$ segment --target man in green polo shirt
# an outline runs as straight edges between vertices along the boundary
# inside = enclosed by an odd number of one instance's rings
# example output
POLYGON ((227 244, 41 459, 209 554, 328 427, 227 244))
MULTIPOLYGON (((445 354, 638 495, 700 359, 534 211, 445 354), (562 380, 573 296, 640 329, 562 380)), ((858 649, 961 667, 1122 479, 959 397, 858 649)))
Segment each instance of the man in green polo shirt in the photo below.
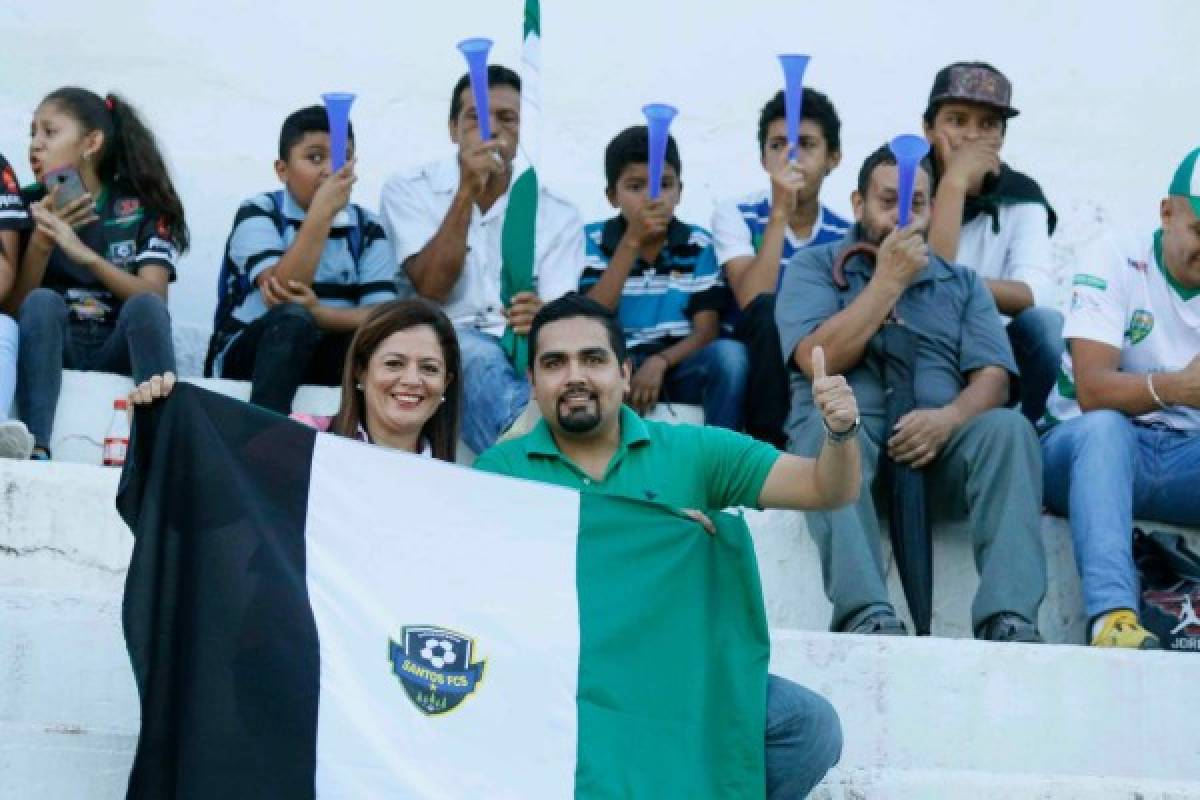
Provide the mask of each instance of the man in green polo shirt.
MULTIPOLYGON (((826 444, 816 459, 783 454, 771 446, 726 429, 647 422, 622 403, 632 377, 620 325, 607 309, 586 297, 570 294, 543 307, 534 319, 529 336, 531 384, 543 418, 528 435, 499 444, 482 454, 475 465, 482 470, 561 485, 574 489, 653 501, 683 509, 709 528, 704 512, 735 506, 798 509, 837 508, 856 500, 860 484, 857 404, 844 378, 823 375, 823 354, 817 353, 812 401, 826 422, 826 444)), ((765 777, 768 798, 805 797, 840 757, 842 736, 837 714, 829 703, 811 691, 777 676, 768 676, 765 777)))

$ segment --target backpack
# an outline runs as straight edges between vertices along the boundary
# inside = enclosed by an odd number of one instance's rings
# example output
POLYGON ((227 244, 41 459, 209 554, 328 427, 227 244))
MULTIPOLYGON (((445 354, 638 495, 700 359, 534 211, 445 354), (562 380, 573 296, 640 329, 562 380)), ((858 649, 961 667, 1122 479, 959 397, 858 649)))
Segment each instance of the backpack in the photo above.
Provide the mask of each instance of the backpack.
MULTIPOLYGON (((234 318, 233 313, 245 300, 249 293, 255 288, 247 276, 233 262, 230 256, 230 246, 234 232, 241 221, 241 209, 227 240, 217 283, 217 300, 213 323, 213 330, 204 364, 204 377, 213 377, 215 361, 232 337, 244 328, 244 324, 234 318)), ((367 220, 361 208, 351 203, 354 214, 354 222, 347 234, 347 243, 352 258, 357 267, 363 253, 367 220)), ((283 189, 267 193, 271 206, 267 213, 281 238, 285 235, 287 221, 283 213, 284 199, 283 189)))
POLYGON ((1141 580, 1141 621, 1144 627, 1158 637, 1164 649, 1185 652, 1200 652, 1200 557, 1187 547, 1183 535, 1160 532, 1145 533, 1135 527, 1134 534, 1134 557, 1141 580))

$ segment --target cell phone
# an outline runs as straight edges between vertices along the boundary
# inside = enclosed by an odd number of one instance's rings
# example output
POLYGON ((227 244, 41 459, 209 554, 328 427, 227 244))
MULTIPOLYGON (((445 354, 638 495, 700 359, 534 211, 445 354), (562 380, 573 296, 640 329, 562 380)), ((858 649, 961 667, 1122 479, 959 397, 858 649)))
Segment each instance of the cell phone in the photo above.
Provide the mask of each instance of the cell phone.
POLYGON ((56 197, 56 207, 60 208, 78 199, 87 192, 77 169, 72 166, 65 166, 50 171, 45 175, 44 184, 48 192, 57 187, 58 191, 56 197))

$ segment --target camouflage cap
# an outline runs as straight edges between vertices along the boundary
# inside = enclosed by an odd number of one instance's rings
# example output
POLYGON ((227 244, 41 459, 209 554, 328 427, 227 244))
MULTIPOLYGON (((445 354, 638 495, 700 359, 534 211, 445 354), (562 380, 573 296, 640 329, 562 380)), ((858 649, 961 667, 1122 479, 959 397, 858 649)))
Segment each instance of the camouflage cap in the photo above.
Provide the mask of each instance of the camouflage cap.
POLYGON ((1011 106, 1012 88, 1010 82, 1000 71, 989 65, 981 62, 959 62, 945 67, 937 73, 928 101, 927 113, 932 112, 938 104, 947 101, 962 101, 982 104, 996 108, 1008 119, 1019 114, 1018 110, 1011 106))

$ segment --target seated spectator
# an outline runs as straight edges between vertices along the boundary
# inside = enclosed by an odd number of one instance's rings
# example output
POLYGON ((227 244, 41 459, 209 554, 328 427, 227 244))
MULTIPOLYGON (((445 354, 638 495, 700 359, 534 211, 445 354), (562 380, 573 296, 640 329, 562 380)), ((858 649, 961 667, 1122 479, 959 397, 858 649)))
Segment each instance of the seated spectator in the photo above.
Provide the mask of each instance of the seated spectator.
POLYGON ((579 288, 618 315, 633 365, 630 405, 643 414, 661 400, 703 405, 706 423, 736 430, 741 428, 747 359, 744 346, 735 340, 719 339, 720 313, 726 300, 708 231, 680 221, 673 215, 682 191, 680 155, 674 137, 668 137, 660 198, 648 200, 648 134, 645 125, 625 129, 609 143, 605 153, 606 197, 619 214, 609 220, 592 223, 585 227, 586 267, 579 288))
POLYGON ((67 87, 51 92, 36 109, 31 127, 30 164, 38 185, 23 192, 35 226, 23 239, 21 264, 7 306, 18 309, 19 346, 17 395, 20 415, 35 438, 34 459, 48 460, 63 368, 121 373, 140 381, 176 368, 166 299, 169 282, 175 279, 178 254, 188 248, 189 236, 183 209, 153 135, 123 98, 111 93, 103 98, 85 89, 67 87), (44 180, 51 170, 68 169, 73 179, 47 188, 44 180), (71 185, 82 190, 78 197, 70 196, 71 185))
POLYGON ((1196 148, 1181 163, 1160 206, 1161 228, 1152 235, 1131 240, 1107 239, 1081 255, 1064 332, 1068 342, 1059 377, 1049 399, 1042 438, 1046 504, 1054 512, 1068 516, 1090 625, 1088 639, 1093 646, 1156 649, 1160 641, 1138 623, 1140 592, 1132 551, 1132 525, 1135 517, 1188 526, 1200 525, 1200 366, 1200 150, 1196 148))
POLYGON ((745 405, 745 429, 753 436, 781 448, 785 446, 784 426, 789 406, 788 376, 775 323, 776 293, 785 264, 801 249, 841 240, 850 224, 819 201, 823 181, 840 162, 840 121, 830 100, 819 91, 804 88, 798 152, 789 155, 783 91, 778 92, 762 109, 758 124, 758 143, 761 165, 769 177, 770 187, 718 205, 713 218, 716 256, 736 302, 736 311, 732 315, 734 337, 746 345, 750 357, 745 405))
MULTIPOLYGON (((458 346, 453 326, 437 308, 419 299, 388 301, 373 307, 352 338, 345 358, 340 406, 336 415, 329 417, 292 413, 292 418, 323 431, 384 447, 454 462, 458 435, 461 377, 458 346)), ((175 374, 165 373, 142 383, 129 394, 131 405, 146 404, 167 396, 175 384, 175 374)))
MULTIPOLYGON (((740 433, 706 426, 673 425, 643 420, 622 403, 633 377, 620 326, 609 310, 584 296, 570 295, 546 305, 534 319, 530 336, 530 372, 535 396, 543 417, 529 434, 498 445, 479 457, 475 467, 491 472, 560 485, 576 490, 655 501, 683 510, 711 531, 712 522, 701 511, 736 506, 767 508, 833 508, 852 501, 859 488, 859 448, 853 432, 859 421, 854 395, 843 378, 820 375, 814 385, 812 401, 829 433, 816 459, 790 456, 740 433)), ((769 675, 766 700, 766 797, 776 799, 805 797, 840 757, 842 737, 838 714, 824 698, 786 679, 769 675)))
MULTIPOLYGON (((34 443, 32 436, 22 421, 9 418, 15 395, 18 348, 18 329, 15 320, 5 313, 0 313, 0 457, 24 460, 30 457, 34 443)), ((15 281, 19 259, 19 246, 20 232, 28 230, 31 223, 14 171, 5 158, 0 154, 0 308, 11 311, 8 303, 15 281)))
POLYGON ((282 124, 276 172, 285 190, 258 194, 240 205, 226 249, 217 314, 206 372, 252 382, 250 402, 286 414, 300 384, 336 385, 341 379, 343 361, 353 332, 376 305, 396 298, 392 250, 377 217, 349 200, 356 179, 353 131, 349 132, 345 165, 337 173, 332 172, 328 118, 323 106, 311 106, 292 113, 282 124))
MULTIPOLYGON (((830 373, 844 372, 862 407, 863 486, 871 486, 883 448, 890 460, 925 471, 931 509, 969 516, 981 582, 971 611, 973 631, 978 638, 1002 641, 1041 641, 1035 625, 1047 582, 1040 530, 1041 493, 1039 452, 1033 430, 1023 416, 1005 407, 1016 371, 1009 344, 990 293, 974 271, 949 264, 928 249, 924 238, 929 218, 930 169, 926 161, 917 172, 910 225, 898 229, 898 169, 886 145, 865 160, 852 199, 857 224, 842 242, 801 251, 786 269, 776 308, 782 348, 792 358, 792 409, 788 424, 791 451, 812 455, 825 439, 825 430, 811 400, 814 348, 822 347, 830 373), (886 431, 884 323, 893 313, 916 338, 916 360, 911 366, 916 407, 886 431), (843 259, 845 289, 835 284, 834 265, 843 259)), ((874 498, 863 490, 855 506, 831 512, 808 512, 806 520, 821 554, 826 593, 833 604, 832 630, 861 633, 903 634, 905 630, 888 598, 874 498)))
POLYGON ((1062 348, 1062 315, 1054 308, 1056 301, 1049 242, 1057 218, 1037 183, 999 160, 1008 121, 1019 113, 1011 105, 1011 85, 1005 76, 989 64, 972 62, 951 64, 937 73, 924 116, 924 126, 934 154, 934 202, 929 234, 929 246, 946 261, 973 268, 984 279, 1003 318, 1021 377, 1020 403, 1023 412, 1032 423, 1039 421, 1055 377, 1062 348))
POLYGON ((524 339, 534 314, 546 302, 577 288, 583 265, 582 223, 575 208, 539 183, 537 193, 512 194, 514 161, 518 148, 521 115, 520 78, 504 66, 490 65, 488 71, 491 140, 482 142, 469 76, 464 74, 452 90, 449 112, 449 138, 457 148, 457 156, 404 171, 388 180, 382 192, 381 211, 396 252, 400 283, 411 283, 419 295, 440 304, 458 331, 465 377, 463 439, 473 452, 481 453, 512 425, 529 404, 529 387, 524 370, 524 339), (531 267, 533 280, 525 283, 531 267), (536 197, 536 217, 531 207, 536 197))

